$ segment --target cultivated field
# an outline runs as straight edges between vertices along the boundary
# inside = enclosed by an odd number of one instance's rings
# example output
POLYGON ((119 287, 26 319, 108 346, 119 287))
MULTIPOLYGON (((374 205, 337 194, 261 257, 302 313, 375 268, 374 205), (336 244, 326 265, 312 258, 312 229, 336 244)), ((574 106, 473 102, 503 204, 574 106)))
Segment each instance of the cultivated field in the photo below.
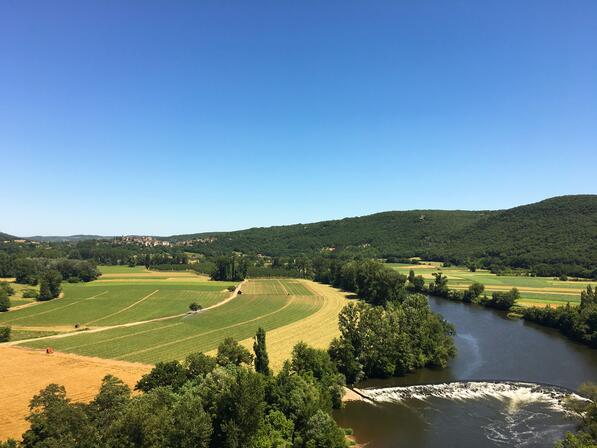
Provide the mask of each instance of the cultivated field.
POLYGON ((142 283, 123 281, 104 283, 100 281, 73 284, 63 283, 64 297, 45 302, 38 302, 34 305, 0 314, 0 325, 9 324, 17 329, 21 327, 43 327, 52 330, 58 327, 62 330, 71 329, 77 324, 81 327, 91 327, 113 325, 156 318, 184 313, 188 310, 188 305, 192 302, 197 302, 205 308, 225 299, 231 293, 225 289, 233 283, 223 282, 197 282, 154 280, 146 279, 142 283))
POLYGON ((521 294, 521 299, 517 304, 529 306, 563 305, 569 302, 573 304, 578 303, 580 299, 580 294, 590 284, 597 287, 597 282, 583 281, 561 281, 555 278, 519 276, 498 276, 482 269, 472 273, 468 269, 461 267, 441 267, 439 263, 426 263, 419 265, 389 264, 394 269, 406 275, 413 269, 417 275, 422 275, 428 284, 434 279, 432 273, 441 272, 448 277, 448 286, 452 289, 465 289, 475 281, 484 285, 488 293, 496 291, 507 291, 514 287, 518 288, 521 294))
POLYGON ((54 383, 65 385, 68 397, 76 401, 88 401, 94 397, 98 390, 103 377, 108 374, 116 376, 133 387, 141 376, 150 370, 151 366, 146 365, 84 357, 68 354, 56 353, 48 355, 44 352, 0 345, 0 396, 0 441, 11 437, 19 439, 28 426, 25 418, 28 414, 28 405, 32 397, 49 384, 54 383))
POLYGON ((219 282, 184 282, 158 279, 143 285, 126 281, 119 283, 101 283, 97 281, 86 284, 64 285, 65 291, 64 298, 1 315, 0 324, 8 324, 18 331, 51 331, 60 333, 49 338, 22 341, 27 347, 42 348, 50 346, 58 351, 115 359, 147 363, 182 358, 192 352, 213 350, 227 336, 242 340, 252 337, 259 325, 269 331, 300 321, 320 312, 330 321, 331 331, 335 331, 337 310, 333 320, 329 319, 330 307, 328 297, 314 292, 307 284, 296 280, 249 280, 241 286, 243 294, 219 306, 193 314, 185 314, 191 300, 200 303, 206 308, 222 302, 231 293, 222 289, 231 284, 219 282), (82 328, 91 328, 91 331, 73 332, 75 322, 82 328), (138 322, 156 318, 161 320, 138 324, 138 322))
MULTIPOLYGON (((333 338, 339 335, 338 322, 338 314, 348 302, 347 294, 329 286, 305 280, 299 280, 285 282, 285 287, 302 292, 306 290, 316 297, 320 297, 323 303, 320 309, 305 318, 285 326, 274 329, 267 333, 267 346, 271 368, 277 371, 282 367, 284 361, 290 358, 292 349, 298 341, 303 341, 316 348, 326 349, 333 338)), ((248 338, 240 342, 248 349, 252 351, 253 338, 248 338)))

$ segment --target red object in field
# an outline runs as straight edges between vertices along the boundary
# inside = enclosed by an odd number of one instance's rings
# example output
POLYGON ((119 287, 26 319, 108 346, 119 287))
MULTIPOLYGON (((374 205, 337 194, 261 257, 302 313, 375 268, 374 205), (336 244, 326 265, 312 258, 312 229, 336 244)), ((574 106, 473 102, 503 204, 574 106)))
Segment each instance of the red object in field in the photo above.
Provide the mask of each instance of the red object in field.
POLYGON ((52 354, 54 352, 53 348, 49 347, 47 348, 46 349, 46 354, 52 354))

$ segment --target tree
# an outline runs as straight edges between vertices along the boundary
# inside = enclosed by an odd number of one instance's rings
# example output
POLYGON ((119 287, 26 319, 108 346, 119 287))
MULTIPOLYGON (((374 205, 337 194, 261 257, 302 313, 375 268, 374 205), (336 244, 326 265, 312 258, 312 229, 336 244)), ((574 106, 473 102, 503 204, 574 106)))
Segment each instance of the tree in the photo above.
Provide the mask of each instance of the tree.
POLYGON ((242 346, 232 338, 228 337, 218 346, 216 360, 218 365, 224 366, 231 364, 238 366, 242 364, 251 364, 253 360, 253 356, 247 349, 242 346))
POLYGON ((15 261, 14 266, 14 270, 16 282, 20 284, 25 284, 36 285, 38 281, 37 279, 39 271, 38 264, 34 260, 27 258, 20 258, 15 261))
POLYGON ((167 362, 158 362, 152 370, 141 378, 135 387, 136 390, 140 390, 146 392, 159 387, 170 387, 174 390, 178 390, 187 380, 187 373, 182 365, 177 361, 171 361, 167 362))
POLYGON ((477 302, 479 298, 484 291, 485 287, 479 283, 475 282, 470 285, 463 295, 463 301, 469 303, 477 302))
POLYGON ((292 437, 294 430, 294 426, 293 421, 288 419, 283 413, 278 410, 271 410, 264 418, 261 422, 258 430, 252 441, 251 448, 292 448, 292 437))
POLYGON ((216 359, 203 353, 199 352, 188 355, 185 360, 183 365, 186 371, 187 379, 193 379, 202 377, 212 372, 216 365, 216 359))
POLYGON ((202 309, 202 306, 199 304, 195 302, 193 302, 189 305, 189 309, 193 312, 197 312, 202 309))
POLYGON ((344 434, 334 421, 330 415, 319 409, 308 421, 304 439, 304 444, 305 448, 346 448, 346 443, 344 434))
POLYGON ((419 275, 414 278, 413 284, 413 288, 415 292, 419 293, 423 291, 424 289, 425 281, 422 275, 419 275))
POLYGON ((57 270, 49 269, 41 275, 40 283, 40 287, 39 300, 50 300, 58 297, 61 291, 61 286, 62 278, 61 274, 57 270))
POLYGON ((4 312, 8 311, 11 306, 11 303, 8 294, 6 290, 0 289, 0 312, 4 312))
POLYGON ((11 327, 7 326, 3 326, 5 327, 0 327, 0 343, 3 342, 8 342, 10 341, 11 331, 11 327))
POLYGON ((31 412, 27 418, 31 426, 23 435, 23 447, 27 448, 50 447, 73 448, 92 448, 98 446, 98 435, 85 412, 85 405, 73 404, 67 399, 64 387, 54 384, 50 384, 31 400, 29 408, 31 412))
POLYGON ((259 327, 255 336, 254 341, 253 348, 255 356, 254 361, 255 369, 256 371, 265 375, 270 375, 271 372, 269 368, 269 360, 267 351, 266 346, 266 333, 263 328, 259 327))
POLYGON ((597 304, 597 289, 593 290, 592 286, 588 285, 585 291, 581 292, 580 305, 580 309, 585 309, 593 305, 597 304))
POLYGON ((493 292, 491 299, 483 299, 483 304, 487 306, 506 311, 510 309, 516 302, 520 298, 520 294, 517 288, 513 288, 508 292, 493 292))
POLYGON ((95 427, 99 430, 100 436, 105 435, 108 429, 112 423, 121 417, 131 397, 131 391, 129 387, 119 379, 111 375, 106 375, 103 379, 98 393, 95 398, 89 405, 87 412, 95 427))
POLYGON ((213 430, 210 415, 204 410, 201 398, 193 389, 183 389, 182 394, 178 395, 174 404, 172 412, 173 425, 168 437, 169 447, 176 448, 208 448, 210 443, 213 430))

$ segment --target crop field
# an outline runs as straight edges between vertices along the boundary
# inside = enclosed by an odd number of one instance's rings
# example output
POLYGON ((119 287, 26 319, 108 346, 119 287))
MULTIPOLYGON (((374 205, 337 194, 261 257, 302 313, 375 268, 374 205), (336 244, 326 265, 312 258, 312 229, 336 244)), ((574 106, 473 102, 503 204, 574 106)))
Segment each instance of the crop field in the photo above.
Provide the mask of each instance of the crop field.
MULTIPOLYGON (((304 280, 300 281, 286 281, 285 286, 292 285, 308 291, 313 295, 322 298, 324 304, 316 312, 300 320, 287 325, 270 330, 267 335, 267 346, 271 368, 276 372, 281 368, 285 360, 289 359, 294 345, 299 341, 303 341, 316 348, 327 349, 333 338, 339 336, 338 315, 344 306, 348 303, 347 294, 330 286, 304 280)), ((252 351, 253 338, 248 338, 240 342, 248 349, 252 351)))
MULTIPOLYGON (((182 358, 192 352, 213 350, 227 336, 240 340, 252 337, 260 325, 268 331, 300 321, 320 311, 327 302, 326 298, 317 294, 297 280, 251 280, 242 285, 242 294, 220 306, 197 313, 131 326, 125 326, 130 322, 185 312, 190 301, 196 297, 185 293, 190 285, 168 285, 165 281, 150 287, 134 285, 109 286, 92 282, 84 286, 77 284, 84 291, 65 291, 65 297, 39 306, 8 313, 0 317, 7 323, 37 330, 60 331, 64 325, 77 321, 86 326, 104 331, 62 334, 49 338, 24 341, 26 347, 43 348, 50 346, 58 351, 107 358, 147 363, 182 358), (105 293, 106 288, 116 288, 105 293)), ((197 290, 205 303, 215 303, 230 293, 220 292, 222 285, 217 282, 207 282, 207 284, 195 283, 191 285, 204 290, 197 290)))
POLYGON ((590 284, 597 287, 597 282, 585 281, 561 281, 557 279, 544 277, 515 276, 511 275, 498 276, 482 269, 472 273, 468 269, 461 267, 442 267, 437 263, 417 265, 389 264, 393 269, 407 275, 412 268, 416 275, 422 275, 428 284, 433 280, 433 272, 441 272, 448 277, 448 288, 464 290, 475 281, 484 285, 488 293, 496 291, 507 291, 514 287, 519 289, 521 296, 520 305, 528 306, 563 305, 569 302, 574 305, 580 301, 580 294, 590 284))
POLYGON ((7 324, 14 326, 35 327, 73 326, 88 327, 114 325, 136 321, 147 320, 186 312, 190 303, 195 301, 204 307, 213 305, 223 300, 231 294, 225 289, 232 283, 222 282, 172 282, 155 280, 142 283, 132 283, 122 282, 106 283, 94 282, 73 284, 63 283, 64 297, 45 302, 39 302, 35 305, 9 312, 0 314, 0 325, 7 324))

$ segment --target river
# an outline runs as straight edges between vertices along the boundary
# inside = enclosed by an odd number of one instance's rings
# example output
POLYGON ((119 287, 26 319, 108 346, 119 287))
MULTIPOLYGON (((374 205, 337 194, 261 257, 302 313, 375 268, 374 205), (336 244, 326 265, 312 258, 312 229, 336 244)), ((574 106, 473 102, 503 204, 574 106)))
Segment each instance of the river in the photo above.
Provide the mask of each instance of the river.
POLYGON ((382 380, 369 380, 358 385, 372 401, 349 402, 345 408, 336 412, 335 416, 340 426, 353 428, 358 442, 367 443, 369 448, 425 448, 448 447, 468 448, 497 447, 521 447, 536 448, 551 447, 567 431, 574 430, 578 421, 561 406, 568 389, 576 390, 584 381, 597 381, 597 351, 568 340, 557 332, 525 321, 508 319, 504 313, 474 305, 460 304, 432 296, 429 300, 432 308, 455 326, 458 354, 445 369, 421 369, 405 377, 382 380))

